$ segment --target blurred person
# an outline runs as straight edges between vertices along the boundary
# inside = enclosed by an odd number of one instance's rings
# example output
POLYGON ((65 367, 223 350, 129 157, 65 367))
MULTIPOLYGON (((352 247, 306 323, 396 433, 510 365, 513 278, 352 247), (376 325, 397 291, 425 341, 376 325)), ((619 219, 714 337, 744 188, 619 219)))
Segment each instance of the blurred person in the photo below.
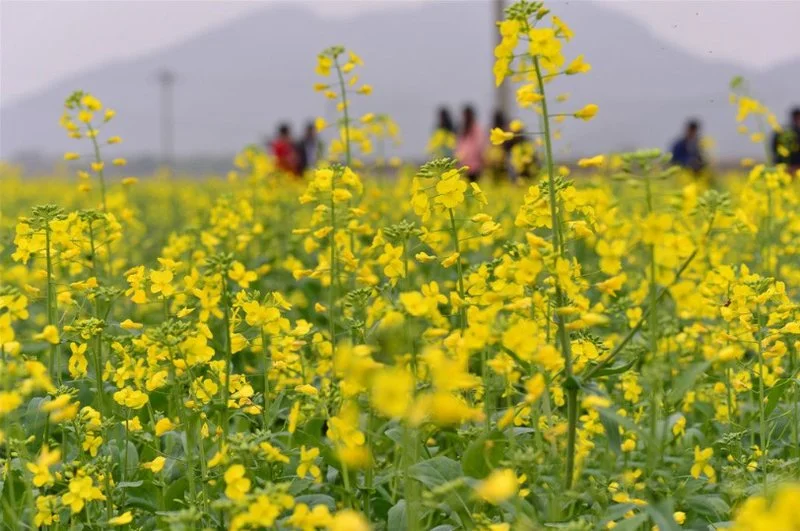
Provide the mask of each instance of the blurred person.
POLYGON ((281 123, 278 127, 278 135, 272 142, 270 146, 272 154, 275 156, 277 166, 280 170, 297 176, 298 164, 298 158, 294 143, 292 140, 290 126, 286 123, 281 123))
POLYGON ((468 167, 467 174, 470 182, 475 182, 479 179, 484 163, 484 153, 486 145, 486 134, 477 122, 475 110, 471 105, 465 105, 462 112, 462 123, 459 132, 456 145, 456 157, 459 163, 468 167))
POLYGON ((315 167, 320 157, 323 150, 323 146, 318 134, 315 124, 312 122, 308 122, 305 127, 304 136, 296 145, 297 159, 297 173, 302 176, 307 169, 315 167))
POLYGON ((456 132, 454 123, 449 109, 445 106, 440 106, 437 113, 437 122, 433 133, 428 143, 427 151, 431 154, 437 157, 444 157, 453 158, 456 142, 456 132))
POLYGON ((700 125, 697 120, 691 119, 686 124, 683 136, 674 143, 672 147, 672 162, 677 165, 690 170, 696 174, 705 168, 706 164, 705 156, 703 152, 699 133, 700 125))
POLYGON ((455 134, 455 127, 453 119, 449 110, 446 106, 441 106, 438 111, 438 119, 437 130, 441 130, 450 133, 455 134))
MULTIPOLYGON (((487 149, 485 158, 487 168, 493 180, 497 182, 506 179, 512 179, 511 168, 509 164, 510 155, 513 147, 519 143, 521 137, 516 136, 500 145, 490 145, 487 149)), ((509 124, 502 110, 497 109, 493 116, 492 129, 497 128, 505 131, 509 131, 509 124)))
POLYGON ((787 165, 792 174, 800 169, 800 107, 796 107, 791 110, 789 123, 783 131, 776 132, 773 137, 772 144, 773 159, 775 163, 782 163, 787 165))

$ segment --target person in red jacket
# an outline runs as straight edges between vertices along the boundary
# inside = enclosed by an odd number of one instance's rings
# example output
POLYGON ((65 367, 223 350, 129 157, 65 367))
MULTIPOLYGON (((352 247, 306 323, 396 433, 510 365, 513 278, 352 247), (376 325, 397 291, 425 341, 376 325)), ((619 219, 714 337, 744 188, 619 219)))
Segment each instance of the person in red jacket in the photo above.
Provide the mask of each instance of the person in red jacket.
POLYGON ((298 159, 294 143, 291 137, 291 132, 288 124, 284 123, 279 125, 277 138, 271 142, 271 150, 276 159, 276 162, 279 169, 293 175, 297 175, 298 159))

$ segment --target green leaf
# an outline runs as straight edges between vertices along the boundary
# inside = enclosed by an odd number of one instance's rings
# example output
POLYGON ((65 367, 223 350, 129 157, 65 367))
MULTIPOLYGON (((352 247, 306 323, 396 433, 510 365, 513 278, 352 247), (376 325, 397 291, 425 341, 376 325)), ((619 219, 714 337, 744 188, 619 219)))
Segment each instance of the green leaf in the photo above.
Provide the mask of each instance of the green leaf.
MULTIPOLYGON (((463 472, 460 464, 452 459, 442 456, 439 456, 417 463, 409 468, 409 475, 431 489, 459 479, 463 477, 463 472)), ((444 497, 445 504, 451 509, 450 516, 462 522, 471 521, 469 500, 463 494, 462 487, 448 490, 444 497)))
POLYGON ((323 438, 325 434, 324 431, 326 424, 325 418, 316 417, 310 419, 297 429, 293 436, 293 442, 296 448, 302 445, 321 447, 324 445, 323 438))
POLYGON ((619 432, 619 426, 616 420, 601 414, 601 422, 605 430, 609 446, 616 455, 621 455, 621 440, 619 432))
MULTIPOLYGON (((127 471, 127 477, 133 476, 137 471, 139 464, 139 460, 138 451, 133 442, 129 441, 127 443, 127 454, 122 448, 121 452, 121 456, 125 463, 127 471)), ((124 440, 120 442, 124 444, 124 440)))
POLYGON ((303 492, 307 492, 309 488, 313 485, 313 481, 309 479, 299 479, 295 477, 291 482, 288 491, 288 493, 296 497, 300 495, 303 492))
MULTIPOLYGON (((42 397, 34 397, 29 401, 26 409, 21 419, 23 427, 26 433, 32 434, 37 436, 43 432, 47 416, 47 413, 41 412, 41 406, 44 401, 42 397)), ((8 437, 9 433, 6 433, 6 437, 8 437)))
POLYGON ((406 500, 399 500, 388 512, 387 531, 405 531, 408 527, 406 507, 406 500))
POLYGON ((619 364, 613 366, 600 369, 593 374, 593 378, 597 377, 615 375, 627 372, 629 370, 638 362, 638 358, 634 358, 628 362, 619 364))
POLYGON ((398 445, 403 445, 403 434, 402 430, 398 427, 392 427, 384 431, 384 435, 398 445))
POLYGON ((20 527, 27 517, 24 515, 27 495, 31 492, 30 488, 26 485, 20 472, 11 468, 2 484, 2 492, 0 498, 0 503, 2 503, 2 510, 3 524, 7 523, 9 529, 18 527, 12 527, 11 522, 20 527))
POLYGON ((502 346, 503 351, 511 357, 516 362, 528 372, 530 372, 530 363, 526 361, 521 359, 515 352, 510 349, 506 347, 502 346))
POLYGON ((711 361, 703 361, 691 365, 687 370, 683 371, 679 377, 675 382, 667 397, 667 401, 672 404, 679 402, 685 395, 687 391, 693 387, 700 376, 703 375, 711 364, 711 361))
POLYGON ((615 504, 608 508, 604 514, 604 518, 603 523, 607 523, 609 521, 613 521, 621 519, 630 511, 637 507, 631 503, 621 503, 619 504, 615 504))
POLYGON ((602 420, 613 423, 637 434, 642 435, 640 427, 631 419, 620 415, 613 410, 606 408, 599 408, 598 412, 602 420))
POLYGON ((281 391, 274 400, 271 401, 268 411, 268 417, 271 421, 271 424, 274 424, 283 406, 283 399, 285 395, 285 391, 281 391))
POLYGON ((461 463, 464 473, 468 476, 481 479, 487 476, 492 470, 498 466, 504 455, 507 444, 505 437, 501 432, 495 430, 488 434, 483 434, 472 442, 467 448, 462 456, 461 463))
POLYGON ((302 495, 295 498, 298 503, 302 503, 312 508, 318 505, 326 505, 331 511, 335 511, 336 507, 336 502, 331 496, 320 494, 312 494, 310 495, 302 495))
POLYGON ((730 513, 730 506, 720 497, 716 495, 697 495, 688 497, 685 501, 686 506, 691 509, 696 513, 707 518, 719 518, 728 516, 730 513))
POLYGON ((433 458, 417 463, 409 468, 409 474, 415 479, 421 482, 429 488, 434 488, 463 476, 462 468, 460 464, 452 459, 442 456, 438 456, 433 458))
POLYGON ((156 504, 160 496, 160 489, 150 482, 144 484, 141 480, 134 482, 126 482, 115 485, 118 488, 125 488, 125 508, 138 508, 143 510, 148 513, 156 512, 158 508, 156 504), (132 485, 138 484, 137 487, 132 485))
POLYGON ((672 502, 669 500, 663 500, 654 504, 649 504, 643 508, 658 527, 659 531, 681 531, 680 527, 674 519, 673 514, 674 512, 672 502))
POLYGON ((143 480, 140 480, 136 481, 128 481, 120 482, 115 486, 120 489, 133 488, 139 487, 143 484, 143 480))
POLYGON ((770 416, 780 402, 784 394, 791 386, 793 379, 781 379, 774 385, 773 385, 768 394, 764 412, 766 418, 770 416))
POLYGON ((188 482, 187 478, 182 476, 177 480, 169 485, 167 488, 165 496, 165 501, 166 509, 171 510, 180 510, 185 508, 184 500, 188 492, 188 482))
POLYGON ((640 513, 632 518, 619 520, 615 528, 614 526, 615 531, 638 531, 641 525, 647 521, 647 515, 643 513, 640 513))
POLYGON ((106 447, 113 461, 119 464, 120 468, 116 473, 122 476, 122 467, 125 466, 125 477, 132 477, 137 471, 139 463, 138 451, 133 442, 122 439, 113 440, 113 438, 106 447), (127 444, 127 454, 125 450, 127 444))

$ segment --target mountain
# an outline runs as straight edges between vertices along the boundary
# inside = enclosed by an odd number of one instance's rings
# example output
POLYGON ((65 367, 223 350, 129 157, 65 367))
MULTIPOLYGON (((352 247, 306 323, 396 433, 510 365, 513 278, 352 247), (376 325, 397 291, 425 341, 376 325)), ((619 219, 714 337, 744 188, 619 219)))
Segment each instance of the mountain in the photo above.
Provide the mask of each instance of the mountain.
MULTIPOLYGON (((405 141, 397 151, 401 155, 422 156, 437 106, 445 102, 457 110, 465 102, 476 103, 482 123, 489 120, 493 92, 492 49, 496 31, 491 25, 491 5, 488 1, 434 2, 367 12, 349 19, 321 18, 294 4, 277 4, 155 53, 75 74, 43 91, 0 108, 0 158, 35 152, 57 154, 77 147, 58 126, 64 98, 76 88, 90 91, 119 113, 107 129, 125 140, 113 154, 158 153, 159 132, 157 72, 166 68, 175 72, 176 150, 179 156, 229 156, 246 144, 262 141, 282 119, 294 122, 296 132, 303 122, 318 115, 331 116, 334 109, 311 87, 318 80, 313 72, 317 53, 331 44, 342 44, 360 54, 366 62, 359 79, 374 86, 374 95, 356 100, 355 112, 389 112, 399 124, 405 141)), ((554 3, 554 9, 574 30, 576 37, 564 47, 568 59, 582 52, 594 67, 589 74, 556 80, 551 91, 569 90, 571 98, 556 109, 570 112, 590 102, 600 105, 598 117, 590 123, 567 123, 557 150, 568 157, 641 147, 666 147, 689 116, 701 118, 706 133, 715 139, 719 157, 759 154, 759 150, 735 132, 734 114, 727 97, 727 84, 734 75, 744 75, 782 120, 795 95, 792 90, 800 84, 800 60, 763 72, 748 72, 737 65, 698 58, 671 47, 630 18, 591 2, 554 3)))

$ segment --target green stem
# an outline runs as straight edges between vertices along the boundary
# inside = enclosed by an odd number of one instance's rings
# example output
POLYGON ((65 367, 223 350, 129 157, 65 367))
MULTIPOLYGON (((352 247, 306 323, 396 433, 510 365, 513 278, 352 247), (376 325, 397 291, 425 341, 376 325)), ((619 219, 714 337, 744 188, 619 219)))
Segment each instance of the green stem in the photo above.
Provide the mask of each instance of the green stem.
POLYGON ((762 247, 762 259, 764 263, 764 270, 766 275, 769 275, 771 269, 772 253, 772 241, 771 243, 772 233, 772 196, 771 189, 767 188, 766 192, 767 198, 767 214, 764 220, 764 236, 762 239, 763 244, 762 247))
POLYGON ((486 349, 483 349, 481 353, 481 373, 484 389, 484 394, 483 398, 484 402, 484 409, 485 421, 484 426, 487 437, 491 429, 492 398, 491 393, 492 389, 490 383, 490 375, 488 369, 487 359, 488 353, 486 349))
POLYGON ((334 309, 336 298, 336 291, 335 284, 337 280, 336 267, 336 227, 335 204, 333 195, 335 178, 335 171, 331 181, 330 212, 332 230, 330 234, 330 254, 329 275, 330 279, 329 302, 328 312, 329 320, 329 330, 331 345, 331 353, 334 372, 335 374, 336 346, 335 313, 334 309))
POLYGON ((343 74, 337 58, 335 61, 335 66, 338 78, 342 100, 345 125, 345 165, 350 168, 351 164, 351 153, 349 106, 343 74))
MULTIPOLYGON (((766 422, 764 398, 765 398, 764 373, 764 362, 762 340, 760 332, 757 337, 758 347, 759 377, 758 399, 759 403, 759 429, 761 456, 761 462, 763 478, 763 485, 764 495, 767 494, 768 483, 767 470, 768 447, 766 427, 766 422)), ((760 309, 757 314, 757 327, 762 327, 760 309)))
POLYGON ((346 499, 345 504, 350 507, 354 507, 354 497, 351 486, 350 481, 350 474, 346 463, 343 460, 342 465, 342 469, 341 471, 346 494, 346 499))
POLYGON ((464 286, 463 275, 460 252, 460 247, 455 219, 453 209, 448 209, 451 227, 451 231, 454 243, 454 251, 457 256, 456 263, 458 279, 458 291, 461 302, 459 309, 460 326, 462 334, 463 335, 467 325, 466 309, 464 305, 466 302, 464 286))
MULTIPOLYGON (((343 73, 337 59, 335 63, 342 101, 345 126, 345 166, 350 167, 352 163, 349 107, 349 103, 343 73)), ((351 230, 349 237, 350 252, 355 254, 355 235, 351 230)), ((352 274, 350 277, 350 290, 355 289, 356 275, 352 274)), ((352 198, 348 205, 352 207, 352 198)))
POLYGON ((224 309, 225 346, 225 379, 223 385, 223 404, 222 417, 223 441, 227 441, 229 429, 229 411, 228 404, 230 392, 230 382, 232 370, 232 350, 230 328, 230 309, 229 290, 227 281, 224 276, 225 272, 223 271, 222 284, 223 290, 222 302, 224 309))
POLYGON ((91 265, 92 275, 97 278, 96 260, 97 256, 96 254, 97 252, 95 244, 93 224, 93 220, 90 219, 89 224, 90 247, 91 249, 91 265))
MULTIPOLYGON (((196 500, 195 470, 194 461, 194 455, 197 444, 195 438, 194 422, 192 420, 190 412, 185 412, 184 417, 182 420, 186 429, 186 460, 187 476, 190 494, 193 504, 196 500)), ((183 413, 185 408, 180 408, 183 413)))
MULTIPOLYGON (((587 382, 599 371, 609 366, 633 338, 641 329, 649 316, 649 308, 645 314, 614 349, 608 357, 603 362, 599 363, 589 370, 584 378, 587 382)), ((676 274, 674 279, 671 285, 660 290, 657 297, 658 302, 668 293, 669 287, 674 286, 696 256, 698 251, 694 250, 684 262, 676 274)))
MULTIPOLYGON (((415 387, 417 380, 417 361, 416 349, 414 343, 414 339, 409 332, 409 318, 403 319, 403 325, 404 337, 408 344, 409 350, 411 354, 411 364, 412 374, 415 387)), ((408 238, 404 238, 403 243, 403 255, 404 277, 403 281, 404 287, 407 290, 411 289, 411 284, 409 276, 408 238)))
POLYGON ((96 341, 94 351, 95 379, 95 383, 100 405, 100 409, 104 418, 109 418, 111 413, 108 407, 108 403, 103 380, 102 351, 102 336, 98 334, 96 341))
POLYGON ((565 479, 565 488, 570 489, 574 481, 575 469, 575 450, 577 434, 576 425, 577 427, 578 413, 577 415, 578 393, 579 389, 575 386, 571 386, 566 389, 567 401, 568 432, 567 449, 568 451, 566 465, 566 470, 567 476, 565 479))
MULTIPOLYGON (((47 296, 48 324, 54 326, 58 327, 57 318, 57 301, 54 284, 51 248, 51 232, 49 224, 49 220, 45 220, 45 231, 46 247, 45 251, 46 257, 47 283, 47 296)), ((59 365, 60 349, 60 342, 59 344, 50 346, 50 375, 61 385, 61 377, 59 365)))
POLYGON ((416 437, 413 431, 409 426, 405 426, 403 432, 403 446, 404 450, 403 463, 404 493, 406 504, 408 531, 417 531, 419 523, 417 513, 418 503, 416 499, 415 483, 410 473, 410 468, 412 464, 416 462, 416 437))
MULTIPOLYGON (((209 502, 209 498, 207 490, 208 479, 207 462, 204 442, 203 442, 202 434, 198 439, 199 457, 201 477, 201 486, 203 494, 203 505, 204 515, 210 515, 209 502)), ((200 422, 197 422, 192 426, 199 431, 200 422)))
MULTIPOLYGON (((648 245, 649 257, 650 280, 649 291, 648 333, 652 363, 658 367, 658 339, 657 335, 658 307, 658 290, 656 282, 657 269, 655 244, 648 245)), ((648 446, 648 464, 651 472, 655 470, 660 449, 657 439, 657 429, 659 416, 659 402, 660 378, 655 378, 654 389, 651 395, 650 442, 648 446)), ((646 202, 648 214, 654 213, 650 176, 645 175, 646 202)))
MULTIPOLYGON (((15 483, 13 475, 13 471, 11 467, 12 463, 10 452, 4 464, 4 477, 9 487, 9 495, 12 509, 18 507, 16 499, 16 494, 15 483)), ((11 528, 16 530, 18 527, 17 510, 6 511, 12 519, 14 524, 11 528)), ((10 433, 10 417, 7 415, 4 422, 6 433, 10 433)))
MULTIPOLYGON (((791 383, 792 387, 792 399, 791 403, 792 407, 792 438, 794 451, 796 456, 800 456, 800 430, 798 426, 798 385, 796 381, 791 383)), ((795 379, 797 376, 797 354, 794 347, 792 345, 790 352, 790 366, 791 368, 790 373, 795 379)))
POLYGON ((726 400, 728 416, 728 422, 731 423, 733 422, 733 402, 731 380, 731 369, 726 366, 725 370, 726 400))
POLYGON ((269 420, 270 395, 269 376, 269 354, 267 348, 267 339, 263 327, 261 331, 262 346, 264 358, 263 367, 263 391, 264 395, 263 408, 263 419, 264 429, 268 430, 270 425, 269 420))
MULTIPOLYGON (((99 164, 102 162, 99 145, 96 138, 97 131, 89 124, 87 124, 89 132, 89 136, 92 141, 95 159, 95 162, 99 164)), ((101 190, 101 199, 104 213, 108 213, 106 194, 106 185, 104 175, 104 167, 97 171, 101 190)))
MULTIPOLYGON (((553 315, 556 320, 560 345, 565 364, 565 382, 567 386, 568 436, 565 478, 565 488, 570 489, 573 483, 574 473, 576 433, 577 427, 577 414, 578 384, 574 379, 573 373, 570 340, 563 317, 556 310, 553 315)), ((554 253, 557 258, 564 258, 564 251, 561 230, 561 222, 556 191, 555 170, 553 157, 552 142, 546 95, 538 56, 534 56, 534 67, 538 83, 538 90, 541 97, 542 113, 546 159, 553 240, 554 253)), ((566 300, 557 276, 554 276, 555 294, 557 308, 565 306, 566 300)))
MULTIPOLYGON (((109 213, 107 204, 105 175, 103 166, 97 173, 100 184, 102 205, 104 215, 109 213)), ((96 164, 102 164, 102 159, 99 145, 96 138, 96 131, 90 124, 86 124, 90 133, 90 138, 92 142, 96 164)), ((111 278, 112 273, 111 242, 107 241, 106 271, 109 279, 111 278)), ((108 221, 106 217, 106 228, 108 228, 108 221)))
POLYGON ((124 483, 127 479, 128 464, 129 452, 129 442, 130 432, 129 428, 130 418, 130 408, 125 407, 125 438, 124 459, 121 474, 122 480, 124 483))
MULTIPOLYGON (((368 520, 372 522, 371 507, 371 498, 373 494, 373 490, 374 472, 372 459, 370 459, 365 472, 365 480, 363 496, 363 507, 364 513, 368 520)), ((372 436, 373 424, 373 417, 372 409, 368 406, 366 426, 366 440, 365 442, 366 448, 372 448, 373 434, 372 436)))
POLYGON ((112 492, 111 487, 112 472, 111 467, 111 462, 109 459, 107 469, 105 470, 104 479, 105 490, 106 498, 106 513, 107 519, 111 519, 113 516, 113 501, 111 493, 112 492))

